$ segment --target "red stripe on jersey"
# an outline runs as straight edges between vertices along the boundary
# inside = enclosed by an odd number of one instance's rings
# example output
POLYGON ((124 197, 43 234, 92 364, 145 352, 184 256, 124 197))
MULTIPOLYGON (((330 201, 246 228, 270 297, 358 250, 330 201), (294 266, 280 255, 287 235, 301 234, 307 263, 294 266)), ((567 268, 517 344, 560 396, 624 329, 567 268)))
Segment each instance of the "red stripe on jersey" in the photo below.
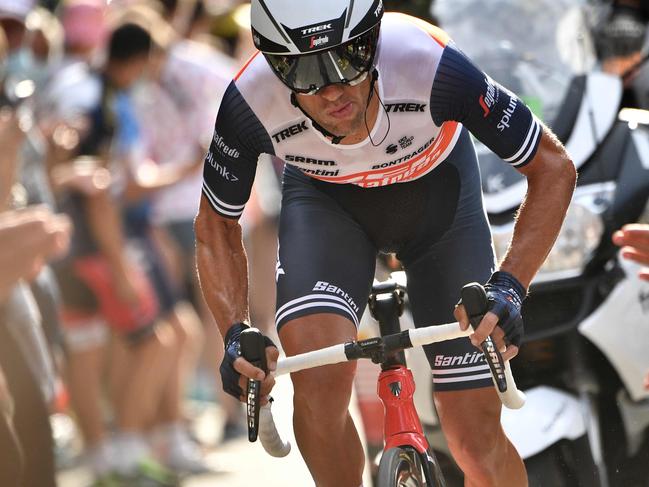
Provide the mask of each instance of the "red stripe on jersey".
POLYGON ((398 16, 408 21, 423 30, 427 33, 443 48, 448 44, 450 40, 450 36, 444 31, 438 27, 431 24, 421 19, 402 13, 390 12, 390 15, 398 16))
POLYGON ((307 174, 311 177, 331 183, 348 183, 367 188, 414 180, 424 175, 437 165, 441 156, 446 150, 453 143, 458 126, 458 122, 445 122, 442 126, 437 138, 431 146, 420 154, 389 169, 379 169, 357 173, 349 175, 332 177, 328 176, 318 176, 307 174))
POLYGON ((234 81, 237 81, 239 78, 248 67, 250 64, 260 52, 261 51, 256 51, 248 60, 239 71, 234 78, 234 81))

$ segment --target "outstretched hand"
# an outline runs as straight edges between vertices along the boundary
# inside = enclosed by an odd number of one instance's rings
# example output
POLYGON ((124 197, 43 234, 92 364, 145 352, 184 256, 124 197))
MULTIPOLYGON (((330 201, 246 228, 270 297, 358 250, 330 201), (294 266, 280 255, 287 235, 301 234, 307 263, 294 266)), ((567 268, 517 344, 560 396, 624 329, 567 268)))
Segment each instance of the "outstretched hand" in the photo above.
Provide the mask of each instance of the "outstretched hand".
POLYGON ((613 242, 618 246, 622 247, 621 252, 622 257, 636 262, 643 266, 638 273, 638 276, 645 281, 649 281, 649 224, 629 224, 614 233, 613 238, 613 242))

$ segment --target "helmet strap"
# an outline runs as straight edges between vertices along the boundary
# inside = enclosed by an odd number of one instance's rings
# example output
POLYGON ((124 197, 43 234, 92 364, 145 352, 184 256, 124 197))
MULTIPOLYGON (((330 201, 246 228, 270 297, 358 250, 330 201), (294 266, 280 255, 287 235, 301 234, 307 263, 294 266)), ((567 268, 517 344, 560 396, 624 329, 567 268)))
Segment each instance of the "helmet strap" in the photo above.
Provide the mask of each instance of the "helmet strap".
POLYGON ((369 109, 369 105, 373 95, 376 89, 376 82, 379 76, 378 70, 375 67, 372 72, 372 77, 370 87, 370 91, 368 95, 367 103, 364 118, 366 128, 371 144, 376 147, 383 143, 387 137, 391 127, 391 123, 388 111, 380 97, 377 90, 376 95, 381 106, 385 112, 387 119, 388 126, 385 134, 383 138, 379 143, 375 143, 372 137, 367 120, 367 110, 369 109))

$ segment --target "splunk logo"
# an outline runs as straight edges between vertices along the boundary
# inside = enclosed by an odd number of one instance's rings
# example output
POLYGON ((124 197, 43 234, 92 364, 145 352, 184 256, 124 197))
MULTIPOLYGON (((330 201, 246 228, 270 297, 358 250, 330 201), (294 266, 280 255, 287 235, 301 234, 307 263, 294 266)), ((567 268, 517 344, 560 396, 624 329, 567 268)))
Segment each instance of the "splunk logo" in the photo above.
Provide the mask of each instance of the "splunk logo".
POLYGON ((497 129, 501 132, 510 127, 509 124, 517 106, 517 99, 514 95, 510 98, 509 105, 503 111, 503 115, 500 121, 497 126, 497 129))
POLYGON ((485 118, 490 114, 492 109, 495 105, 497 101, 498 95, 495 85, 489 77, 485 77, 486 89, 486 94, 481 94, 478 101, 484 113, 483 116, 485 118))
POLYGON ((463 355, 435 355, 434 367, 443 367, 460 366, 484 363, 486 360, 484 354, 480 351, 469 353, 468 352, 463 355))
POLYGON ((227 181, 232 182, 236 182, 240 179, 236 176, 228 169, 217 161, 213 153, 211 151, 207 153, 206 159, 207 163, 213 168, 215 169, 218 175, 227 181))

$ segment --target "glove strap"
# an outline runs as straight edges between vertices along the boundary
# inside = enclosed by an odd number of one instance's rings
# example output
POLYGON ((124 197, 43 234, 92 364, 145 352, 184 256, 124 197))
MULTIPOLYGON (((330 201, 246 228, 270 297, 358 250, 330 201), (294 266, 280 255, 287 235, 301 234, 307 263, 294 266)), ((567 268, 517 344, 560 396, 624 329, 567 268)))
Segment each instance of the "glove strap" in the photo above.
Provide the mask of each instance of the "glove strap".
POLYGON ((234 340, 238 340, 242 332, 250 327, 249 325, 243 322, 239 322, 233 324, 228 330, 224 338, 224 344, 226 351, 234 340))
POLYGON ((523 300, 526 296, 527 292, 525 288, 515 276, 505 271, 497 271, 492 274, 486 285, 497 288, 511 295, 515 299, 518 306, 521 306, 523 300))

